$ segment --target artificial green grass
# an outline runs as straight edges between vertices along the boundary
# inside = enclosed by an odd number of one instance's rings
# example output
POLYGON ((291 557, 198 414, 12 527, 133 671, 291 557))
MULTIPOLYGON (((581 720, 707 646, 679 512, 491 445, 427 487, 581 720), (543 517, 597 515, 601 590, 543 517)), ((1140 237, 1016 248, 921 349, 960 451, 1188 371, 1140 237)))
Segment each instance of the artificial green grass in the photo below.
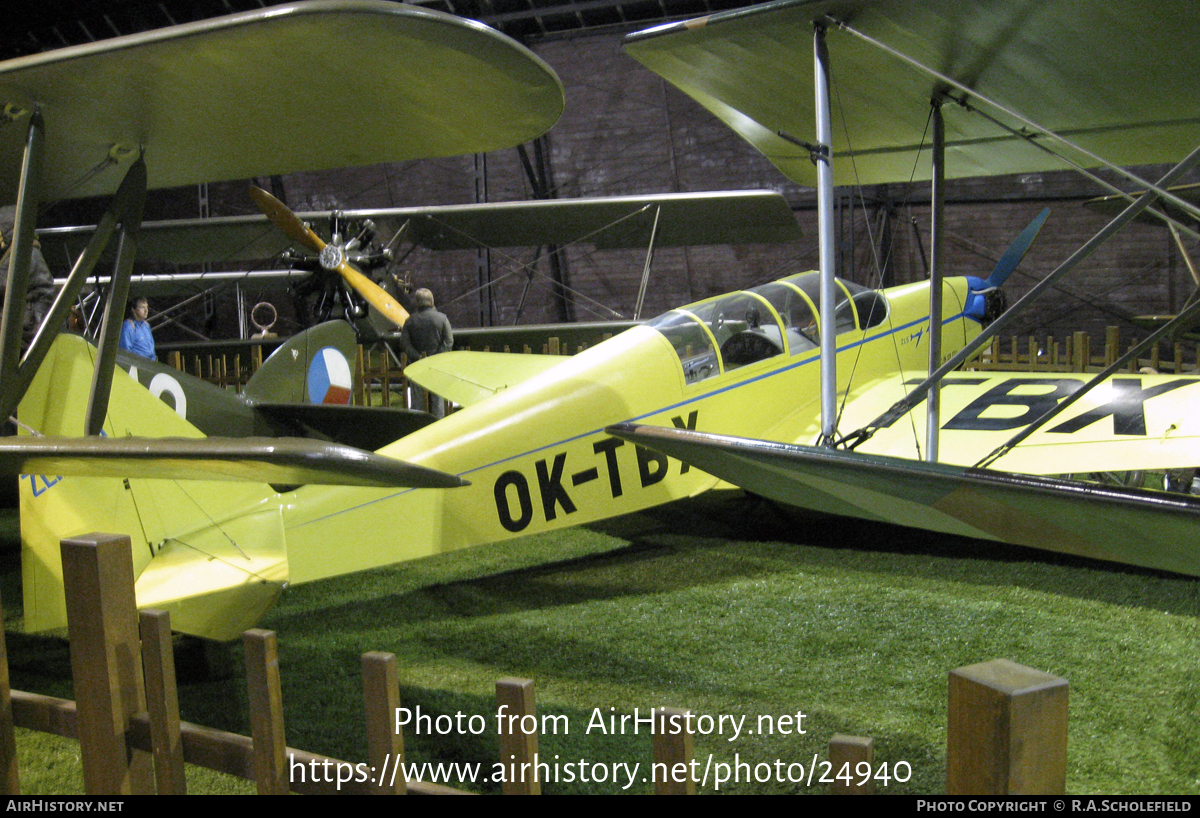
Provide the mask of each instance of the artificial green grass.
MULTIPOLYGON (((944 791, 947 673, 955 667, 1003 657, 1070 680, 1069 792, 1095 794, 1200 792, 1200 581, 967 540, 833 518, 786 516, 765 503, 731 492, 713 494, 590 527, 536 536, 289 589, 262 626, 278 631, 288 745, 353 761, 365 757, 360 655, 369 650, 391 651, 399 657, 402 705, 433 715, 478 714, 490 720, 485 735, 405 736, 408 761, 478 761, 489 771, 496 759, 494 682, 505 675, 535 679, 540 713, 566 715, 570 733, 540 737, 542 760, 641 763, 641 776, 651 761, 649 735, 607 735, 584 731, 595 713, 620 715, 668 704, 711 716, 744 714, 752 730, 758 717, 805 713, 804 735, 695 736, 696 758, 749 764, 810 763, 827 758, 828 739, 835 731, 874 738, 876 764, 909 764, 912 778, 877 791, 932 794, 944 791)), ((248 734, 239 645, 207 653, 208 665, 230 669, 207 679, 193 667, 194 648, 179 654, 183 719, 248 734)), ((69 697, 67 650, 59 640, 9 635, 14 686, 69 697)), ((825 792, 825 785, 780 781, 773 771, 769 781, 726 783, 721 793, 825 792)), ((544 783, 547 792, 623 792, 619 783, 544 783)), ((197 782, 192 791, 223 791, 220 783, 197 782)), ((628 792, 648 792, 651 786, 639 780, 628 792)))

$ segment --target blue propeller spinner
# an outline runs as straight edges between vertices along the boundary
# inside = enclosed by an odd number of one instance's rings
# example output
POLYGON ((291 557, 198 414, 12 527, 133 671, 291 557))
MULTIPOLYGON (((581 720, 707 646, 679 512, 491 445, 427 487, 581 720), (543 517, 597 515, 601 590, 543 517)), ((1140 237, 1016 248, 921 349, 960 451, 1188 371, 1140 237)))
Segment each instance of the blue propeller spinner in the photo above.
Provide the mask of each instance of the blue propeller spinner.
POLYGON ((965 313, 969 316, 982 321, 989 316, 988 296, 1003 284, 1020 263, 1032 244, 1051 211, 1045 207, 1018 236, 999 260, 992 272, 986 280, 971 276, 967 276, 970 292, 967 301, 965 313))

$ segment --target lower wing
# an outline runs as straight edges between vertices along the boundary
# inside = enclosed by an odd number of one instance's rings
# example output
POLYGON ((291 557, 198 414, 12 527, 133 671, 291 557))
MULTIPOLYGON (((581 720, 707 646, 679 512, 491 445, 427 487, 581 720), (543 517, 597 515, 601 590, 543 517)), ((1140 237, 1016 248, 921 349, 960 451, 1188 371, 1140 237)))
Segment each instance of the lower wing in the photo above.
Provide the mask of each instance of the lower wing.
POLYGON ((609 428, 610 433, 694 465, 717 477, 772 500, 806 509, 1057 551, 1069 554, 1200 576, 1200 547, 1196 545, 1200 524, 1200 501, 1186 496, 1140 490, 1114 488, 1073 481, 968 468, 851 452, 714 435, 685 430, 623 424, 609 428))

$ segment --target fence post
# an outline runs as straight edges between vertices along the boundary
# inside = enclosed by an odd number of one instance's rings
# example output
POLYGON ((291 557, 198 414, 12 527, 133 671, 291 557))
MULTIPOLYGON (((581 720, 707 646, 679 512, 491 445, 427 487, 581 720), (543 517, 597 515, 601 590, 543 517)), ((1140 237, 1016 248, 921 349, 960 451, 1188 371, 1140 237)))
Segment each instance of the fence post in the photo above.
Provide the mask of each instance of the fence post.
POLYGON ((1116 326, 1107 326, 1105 332, 1104 367, 1106 368, 1112 364, 1120 355, 1120 329, 1116 326))
POLYGON ((354 365, 354 404, 360 406, 367 406, 365 384, 366 380, 364 356, 364 350, 362 344, 356 345, 356 353, 354 365))
POLYGON ((19 774, 15 744, 15 730, 9 671, 4 634, 3 611, 0 605, 0 795, 19 795, 19 774))
POLYGON ((402 766, 404 759, 403 735, 398 723, 398 710, 400 706, 397 661, 395 654, 380 652, 368 652, 362 655, 362 668, 368 754, 367 762, 376 773, 375 794, 407 794, 407 784, 402 766))
POLYGON ((837 733, 832 736, 829 746, 829 758, 831 766, 831 774, 835 777, 830 789, 830 794, 853 795, 874 795, 873 761, 874 755, 873 738, 854 736, 837 733), (858 771, 858 765, 864 762, 869 766, 865 782, 858 783, 863 777, 858 771), (839 775, 844 767, 848 775, 839 775))
POLYGON ((289 789, 285 754, 286 746, 284 731, 281 689, 276 638, 275 632, 254 628, 243 633, 253 749, 255 779, 259 794, 287 794, 289 789))
POLYGON ((947 752, 947 795, 1045 795, 1065 793, 1066 767, 1068 680, 1005 660, 999 659, 950 671, 947 752))
POLYGON ((85 790, 88 795, 117 794, 148 794, 153 792, 150 755, 127 747, 126 735, 132 716, 145 710, 144 683, 137 621, 130 537, 96 533, 60 541, 74 689, 77 705, 78 731, 85 790))
POLYGON ((538 779, 535 762, 538 751, 538 737, 534 681, 526 679, 506 677, 496 681, 497 716, 500 756, 500 762, 506 769, 505 779, 502 784, 502 793, 506 795, 541 795, 541 783, 538 779), (533 730, 527 733, 528 719, 532 721, 533 730))
POLYGON ((696 795, 696 782, 693 774, 692 763, 694 753, 692 733, 687 729, 686 715, 691 711, 674 708, 661 707, 655 714, 656 723, 652 743, 652 774, 656 795, 696 795))
POLYGON ((1080 331, 1076 331, 1073 336, 1073 353, 1072 370, 1078 372, 1085 372, 1090 365, 1090 345, 1087 333, 1080 331))
POLYGON ((186 785, 175 672, 169 614, 161 610, 147 610, 139 613, 139 624, 153 755, 155 780, 159 794, 186 795, 186 785))

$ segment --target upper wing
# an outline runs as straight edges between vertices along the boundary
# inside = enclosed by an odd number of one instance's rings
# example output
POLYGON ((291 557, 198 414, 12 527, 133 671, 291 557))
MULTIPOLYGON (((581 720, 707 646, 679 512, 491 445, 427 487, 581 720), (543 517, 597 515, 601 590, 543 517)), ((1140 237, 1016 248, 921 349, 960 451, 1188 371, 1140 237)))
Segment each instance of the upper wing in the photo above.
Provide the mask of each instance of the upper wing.
POLYGON ((564 357, 552 355, 458 351, 451 351, 429 357, 407 365, 405 375, 415 383, 462 406, 476 403, 502 390, 522 382, 564 362, 564 357))
MULTIPOLYGON (((784 0, 654 28, 629 36, 626 51, 689 94, 766 155, 784 174, 806 185, 815 185, 815 168, 808 149, 793 140, 814 141, 813 24, 828 15, 982 95, 1019 110, 1030 119, 1121 166, 1176 161, 1200 143, 1200 105, 1192 93, 1200 66, 1200 40, 1195 35, 1197 8, 1191 0, 1107 0, 1081 9, 1076 0, 1042 0, 1018 3, 1008 0, 784 0)), ((827 37, 833 81, 833 157, 852 159, 853 175, 840 183, 869 184, 930 177, 928 151, 923 157, 930 98, 947 84, 832 24, 827 37)), ((1060 161, 977 115, 948 104, 946 119, 947 176, 979 176, 1064 168, 1060 161)), ((1022 122, 1001 114, 1006 124, 1022 130, 1022 122)))
MULTIPOLYGON (((604 249, 648 246, 653 231, 655 246, 707 244, 785 242, 799 239, 802 233, 786 199, 775 191, 721 191, 713 192, 372 209, 341 211, 347 220, 372 219, 386 236, 407 225, 405 237, 414 244, 435 250, 563 244, 584 241, 604 249)), ((138 258, 178 263, 267 259, 279 254, 293 242, 261 215, 191 220, 174 220, 142 223, 138 236, 138 258)), ((95 226, 44 228, 37 233, 46 257, 68 268, 90 239, 95 226)), ((297 213, 300 218, 319 226, 328 223, 330 211, 297 213)), ((221 274, 205 274, 210 280, 221 274)))
MULTIPOLYGON (((1113 377, 1095 388, 993 464, 1007 471, 1042 475, 1193 467, 1200 463, 1200 418, 1194 408, 1200 396, 1200 377, 1129 374, 1113 377)), ((1080 389, 1090 376, 1076 373, 957 372, 946 378, 941 389, 939 460, 966 467, 976 464, 1064 398, 1080 389)), ((903 373, 877 382, 849 401, 838 425, 845 432, 867 425, 904 395, 906 386, 922 381, 923 373, 903 373)), ((922 404, 857 447, 855 451, 920 460, 925 438, 926 403, 922 404)))
MULTIPOLYGON (((373 0, 333 0, 329 2, 300 2, 165 28, 11 60, 0 65, 0 103, 17 116, 40 106, 45 122, 44 200, 111 193, 140 149, 144 148, 151 188, 210 181, 489 151, 531 140, 552 126, 563 110, 563 87, 554 72, 527 48, 479 23, 409 5, 373 0)), ((24 126, 0 128, 0 167, 14 168, 22 152, 24 126)), ((0 197, 14 201, 16 175, 0 174, 0 197)))
POLYGON ((796 507, 972 537, 988 539, 1200 576, 1200 548, 1195 547, 1200 523, 1200 500, 1171 494, 1108 487, 810 447, 711 435, 685 430, 623 424, 607 430, 612 434, 680 459, 751 492, 796 507))

